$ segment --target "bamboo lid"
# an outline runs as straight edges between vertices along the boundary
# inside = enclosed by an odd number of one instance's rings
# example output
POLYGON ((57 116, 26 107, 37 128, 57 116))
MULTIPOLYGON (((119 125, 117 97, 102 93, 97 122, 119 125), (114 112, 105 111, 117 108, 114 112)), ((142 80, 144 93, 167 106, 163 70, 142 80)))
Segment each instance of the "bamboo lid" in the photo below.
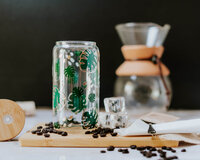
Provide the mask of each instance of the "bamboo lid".
POLYGON ((0 99, 0 141, 10 140, 11 139, 15 137, 20 133, 24 126, 25 122, 25 114, 23 110, 21 108, 16 102, 6 99, 0 99))
MULTIPOLYGON (((116 75, 119 76, 130 76, 134 75, 139 76, 159 76, 160 74, 160 72, 158 64, 155 64, 150 61, 125 61, 120 65, 116 71, 116 75)), ((169 69, 162 63, 161 62, 161 66, 162 72, 164 76, 168 76, 170 73, 169 69)))
POLYGON ((160 57, 161 59, 164 49, 164 47, 163 46, 155 47, 148 47, 144 45, 125 45, 121 47, 122 52, 125 59, 128 60, 143 59, 151 57, 154 55, 157 55, 159 59, 160 57))

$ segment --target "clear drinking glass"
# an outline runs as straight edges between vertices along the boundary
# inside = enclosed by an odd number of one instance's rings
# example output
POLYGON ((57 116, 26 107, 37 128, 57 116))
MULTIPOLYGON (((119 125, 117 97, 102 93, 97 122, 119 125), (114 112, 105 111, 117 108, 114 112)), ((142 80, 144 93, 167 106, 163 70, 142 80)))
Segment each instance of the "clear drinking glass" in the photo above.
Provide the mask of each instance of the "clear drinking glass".
POLYGON ((58 41, 53 49, 53 99, 53 111, 61 125, 68 127, 74 126, 81 125, 85 128, 93 128, 97 124, 99 108, 99 74, 100 70, 99 61, 99 50, 95 42, 85 41, 58 41))
MULTIPOLYGON (((152 75, 153 76, 148 76, 134 75, 135 74, 127 76, 118 76, 115 83, 114 92, 114 96, 124 96, 126 101, 127 108, 133 110, 146 112, 154 110, 159 111, 165 111, 167 107, 169 107, 171 101, 172 91, 170 81, 168 76, 164 76, 163 78, 166 84, 165 86, 161 77, 152 75), (166 96, 166 87, 167 87, 170 94, 166 96)), ((157 24, 153 23, 126 23, 122 24, 116 25, 116 29, 124 46, 146 46, 147 48, 156 47, 162 46, 163 43, 171 26, 167 25, 161 26, 157 24)), ((135 59, 136 62, 139 59, 135 59)), ((146 68, 147 71, 150 68, 146 68)), ((130 62, 131 60, 126 61, 130 62)))

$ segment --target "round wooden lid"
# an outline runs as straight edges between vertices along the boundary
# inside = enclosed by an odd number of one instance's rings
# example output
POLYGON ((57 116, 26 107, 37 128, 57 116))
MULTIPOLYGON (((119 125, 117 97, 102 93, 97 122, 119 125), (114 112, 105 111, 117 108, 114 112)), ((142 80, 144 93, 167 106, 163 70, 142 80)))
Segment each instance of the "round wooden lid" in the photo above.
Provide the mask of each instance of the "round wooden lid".
MULTIPOLYGON (((160 72, 158 64, 155 64, 150 61, 126 61, 120 65, 116 71, 116 75, 121 76, 130 76, 134 75, 139 76, 156 76, 160 75, 160 72)), ((170 72, 168 68, 162 63, 161 62, 161 67, 163 75, 166 76, 170 74, 170 72)))
POLYGON ((10 140, 11 139, 15 137, 20 133, 24 126, 25 122, 25 114, 21 107, 15 102, 7 99, 0 99, 0 141, 10 140))
POLYGON ((157 55, 159 59, 160 57, 161 59, 164 49, 164 47, 163 46, 155 47, 148 47, 144 45, 125 45, 121 47, 122 52, 125 59, 128 60, 143 59, 152 57, 153 55, 157 55))

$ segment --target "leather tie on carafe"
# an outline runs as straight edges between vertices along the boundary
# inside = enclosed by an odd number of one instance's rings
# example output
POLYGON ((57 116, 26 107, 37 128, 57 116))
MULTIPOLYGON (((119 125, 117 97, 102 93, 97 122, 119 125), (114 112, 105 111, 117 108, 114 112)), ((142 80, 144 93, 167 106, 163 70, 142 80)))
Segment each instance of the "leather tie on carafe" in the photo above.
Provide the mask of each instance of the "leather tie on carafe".
POLYGON ((170 90, 168 88, 165 80, 163 74, 161 67, 161 59, 157 57, 159 56, 156 55, 154 55, 148 58, 134 59, 137 61, 141 61, 145 60, 143 61, 149 60, 147 61, 152 61, 152 63, 157 64, 158 64, 159 69, 160 73, 159 75, 162 81, 164 88, 165 88, 168 101, 168 105, 166 106, 169 106, 170 96, 170 90))

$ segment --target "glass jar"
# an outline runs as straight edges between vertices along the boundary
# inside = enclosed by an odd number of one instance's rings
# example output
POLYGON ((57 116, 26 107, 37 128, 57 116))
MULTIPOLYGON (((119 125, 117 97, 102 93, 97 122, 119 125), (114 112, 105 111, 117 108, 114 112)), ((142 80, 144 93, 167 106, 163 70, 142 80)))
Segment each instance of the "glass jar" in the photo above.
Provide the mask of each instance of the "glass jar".
POLYGON ((100 85, 99 80, 99 76, 100 68, 99 61, 100 59, 99 50, 95 42, 85 41, 58 41, 53 49, 53 104, 52 102, 53 111, 59 123, 65 127, 78 126, 82 125, 85 128, 92 128, 96 126, 98 120, 99 104, 99 87, 100 85))

